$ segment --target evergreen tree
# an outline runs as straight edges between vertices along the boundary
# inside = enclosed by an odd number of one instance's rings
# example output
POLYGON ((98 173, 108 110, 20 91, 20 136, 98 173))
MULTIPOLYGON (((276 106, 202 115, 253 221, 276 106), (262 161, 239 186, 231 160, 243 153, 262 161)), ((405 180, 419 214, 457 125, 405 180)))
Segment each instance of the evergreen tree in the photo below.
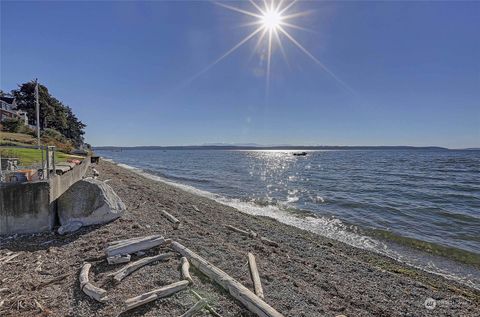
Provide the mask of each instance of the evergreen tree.
MULTIPOLYGON (((40 123, 41 129, 50 128, 56 130, 68 139, 72 141, 74 145, 79 146, 83 143, 84 128, 87 126, 79 120, 74 114, 71 108, 67 106, 50 94, 47 88, 43 85, 39 84, 40 123)), ((35 83, 35 80, 19 85, 19 88, 11 92, 16 98, 16 102, 19 109, 26 111, 29 119, 29 124, 36 125, 35 83)))

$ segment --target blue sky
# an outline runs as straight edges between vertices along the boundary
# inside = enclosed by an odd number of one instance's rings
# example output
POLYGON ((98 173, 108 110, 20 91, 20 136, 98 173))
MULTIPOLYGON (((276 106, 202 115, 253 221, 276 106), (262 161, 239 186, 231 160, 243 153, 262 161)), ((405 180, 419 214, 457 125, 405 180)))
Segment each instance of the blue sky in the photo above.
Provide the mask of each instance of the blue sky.
MULTIPOLYGON (((18 84, 37 77, 58 98, 68 104, 87 125, 86 141, 94 145, 186 145, 218 142, 239 143, 323 145, 437 145, 455 148, 480 146, 480 2, 299 2, 292 7, 292 12, 308 10, 312 13, 292 20, 311 31, 289 29, 294 38, 347 84, 353 92, 339 84, 319 66, 284 37, 282 41, 288 58, 288 64, 277 47, 273 49, 270 88, 266 94, 265 61, 260 52, 254 52, 255 41, 249 42, 193 81, 187 81, 254 30, 241 25, 255 20, 207 1, 187 2, 114 2, 110 1, 80 2, 67 1, 17 2, 1 1, 1 41, 0 88, 8 92, 18 84)), ((227 2, 238 7, 254 10, 248 2, 227 2)))

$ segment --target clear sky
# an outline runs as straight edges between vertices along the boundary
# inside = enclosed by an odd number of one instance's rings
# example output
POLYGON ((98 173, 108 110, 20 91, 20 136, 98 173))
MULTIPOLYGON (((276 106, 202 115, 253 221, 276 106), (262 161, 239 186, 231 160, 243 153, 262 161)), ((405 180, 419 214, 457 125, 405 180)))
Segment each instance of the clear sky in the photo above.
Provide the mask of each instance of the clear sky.
MULTIPOLYGON (((258 19, 232 11, 208 1, 122 2, 105 1, 77 2, 69 1, 9 2, 1 0, 1 90, 8 91, 36 77, 59 99, 69 106, 87 126, 86 141, 94 145, 187 145, 222 142, 237 143, 323 145, 437 145, 455 148, 480 146, 480 2, 298 2, 288 12, 310 11, 308 15, 296 17, 290 21, 310 31, 288 28, 290 34, 350 88, 343 86, 284 36, 280 38, 287 56, 286 61, 277 45, 273 45, 269 89, 266 93, 266 42, 255 52, 255 38, 193 80, 188 81, 254 30, 255 26, 241 26, 258 19)), ((247 2, 222 2, 230 5, 253 11, 253 5, 247 2)))

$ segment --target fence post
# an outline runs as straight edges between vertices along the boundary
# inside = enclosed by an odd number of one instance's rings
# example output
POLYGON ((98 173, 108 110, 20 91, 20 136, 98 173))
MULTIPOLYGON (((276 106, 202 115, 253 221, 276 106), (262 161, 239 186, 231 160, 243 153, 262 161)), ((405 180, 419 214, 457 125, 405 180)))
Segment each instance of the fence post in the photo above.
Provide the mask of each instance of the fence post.
POLYGON ((50 163, 49 150, 49 146, 46 146, 46 165, 47 169, 46 167, 47 178, 50 179, 50 163))
POLYGON ((50 147, 52 148, 52 162, 53 172, 53 176, 56 176, 56 166, 55 157, 56 147, 54 146, 50 147))

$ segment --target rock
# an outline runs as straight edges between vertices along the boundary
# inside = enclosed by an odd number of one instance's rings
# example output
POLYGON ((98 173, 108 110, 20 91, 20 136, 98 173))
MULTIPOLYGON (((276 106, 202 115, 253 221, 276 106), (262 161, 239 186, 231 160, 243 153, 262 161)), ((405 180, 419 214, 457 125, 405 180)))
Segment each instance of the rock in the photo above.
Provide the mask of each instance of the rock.
POLYGON ((69 233, 74 232, 80 229, 83 225, 83 223, 79 221, 72 221, 68 223, 59 227, 57 232, 61 235, 63 235, 69 233))
POLYGON ((110 186, 101 181, 93 179, 85 179, 77 182, 73 185, 62 195, 58 198, 57 207, 59 219, 62 226, 76 221, 81 222, 84 226, 107 223, 122 216, 126 209, 125 205, 110 186))

